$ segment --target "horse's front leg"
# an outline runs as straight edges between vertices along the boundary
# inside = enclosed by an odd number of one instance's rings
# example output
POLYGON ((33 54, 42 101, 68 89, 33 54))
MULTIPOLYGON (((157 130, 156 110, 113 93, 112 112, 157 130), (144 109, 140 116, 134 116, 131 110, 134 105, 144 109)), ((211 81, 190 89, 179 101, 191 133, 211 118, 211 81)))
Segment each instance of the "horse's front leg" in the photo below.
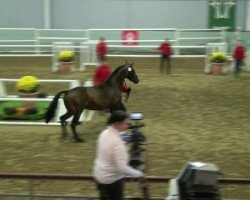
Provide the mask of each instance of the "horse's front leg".
POLYGON ((81 115, 82 111, 81 112, 77 112, 74 116, 70 126, 71 126, 72 131, 73 135, 74 138, 76 142, 84 142, 84 139, 81 139, 78 135, 77 131, 76 130, 76 126, 80 123, 78 122, 81 115))

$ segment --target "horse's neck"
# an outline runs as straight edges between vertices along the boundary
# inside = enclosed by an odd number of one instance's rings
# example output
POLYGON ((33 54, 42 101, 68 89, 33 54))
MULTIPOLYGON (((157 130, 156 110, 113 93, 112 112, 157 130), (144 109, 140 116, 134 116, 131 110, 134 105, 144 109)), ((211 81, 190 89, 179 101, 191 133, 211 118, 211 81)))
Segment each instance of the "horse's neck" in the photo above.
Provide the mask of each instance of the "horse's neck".
POLYGON ((116 73, 111 75, 110 79, 108 81, 111 85, 115 86, 119 86, 118 87, 120 91, 120 87, 121 88, 125 78, 125 74, 124 74, 122 69, 120 70, 116 73))

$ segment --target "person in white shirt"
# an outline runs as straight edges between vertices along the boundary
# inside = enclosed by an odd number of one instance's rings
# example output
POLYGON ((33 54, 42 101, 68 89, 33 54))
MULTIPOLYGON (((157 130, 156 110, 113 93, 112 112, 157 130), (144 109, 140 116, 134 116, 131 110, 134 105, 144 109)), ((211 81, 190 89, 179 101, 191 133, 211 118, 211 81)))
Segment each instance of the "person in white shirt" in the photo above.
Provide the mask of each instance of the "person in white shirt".
POLYGON ((122 111, 116 111, 112 113, 107 122, 109 126, 99 135, 97 142, 97 155, 94 166, 94 177, 97 183, 97 187, 99 191, 100 195, 100 200, 123 200, 123 179, 125 176, 143 178, 144 174, 140 171, 134 169, 128 165, 129 157, 124 143, 122 140, 121 135, 128 127, 128 116, 126 112, 122 111))

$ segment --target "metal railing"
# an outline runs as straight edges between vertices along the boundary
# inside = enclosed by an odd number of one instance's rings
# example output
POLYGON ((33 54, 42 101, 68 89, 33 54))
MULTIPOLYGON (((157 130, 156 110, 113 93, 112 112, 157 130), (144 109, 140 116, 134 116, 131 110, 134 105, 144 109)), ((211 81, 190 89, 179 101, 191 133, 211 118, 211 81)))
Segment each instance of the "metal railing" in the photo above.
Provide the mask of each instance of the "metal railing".
MULTIPOLYGON (((17 180, 23 180, 28 181, 28 191, 24 193, 12 193, 0 192, 0 197, 27 197, 31 200, 34 200, 35 198, 44 199, 44 198, 49 199, 58 199, 56 198, 65 199, 97 199, 97 197, 95 196, 89 197, 81 195, 72 195, 44 194, 40 194, 36 192, 36 181, 48 180, 51 181, 89 181, 94 182, 94 180, 93 176, 88 175, 56 174, 34 174, 12 173, 0 173, 0 179, 17 180)), ((250 179, 248 178, 220 178, 218 183, 227 184, 234 184, 249 185, 250 183, 250 179)), ((173 177, 146 176, 148 177, 146 178, 149 183, 163 183, 167 184, 170 179, 173 177)), ((134 182, 138 182, 138 179, 132 178, 126 178, 125 181, 134 182)), ((164 199, 164 197, 153 197, 155 198, 150 198, 153 199, 164 199)))

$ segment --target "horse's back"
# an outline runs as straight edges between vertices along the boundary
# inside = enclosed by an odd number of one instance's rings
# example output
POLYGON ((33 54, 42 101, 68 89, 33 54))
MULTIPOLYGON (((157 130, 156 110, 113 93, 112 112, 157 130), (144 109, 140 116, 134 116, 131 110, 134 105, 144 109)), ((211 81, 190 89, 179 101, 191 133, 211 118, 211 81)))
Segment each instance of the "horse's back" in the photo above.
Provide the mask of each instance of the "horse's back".
POLYGON ((121 100, 121 93, 120 91, 113 88, 104 84, 101 85, 88 87, 77 87, 70 90, 68 92, 64 99, 65 105, 68 104, 68 106, 74 107, 74 109, 84 109, 97 110, 101 110, 109 108, 114 104, 115 104, 121 100))

